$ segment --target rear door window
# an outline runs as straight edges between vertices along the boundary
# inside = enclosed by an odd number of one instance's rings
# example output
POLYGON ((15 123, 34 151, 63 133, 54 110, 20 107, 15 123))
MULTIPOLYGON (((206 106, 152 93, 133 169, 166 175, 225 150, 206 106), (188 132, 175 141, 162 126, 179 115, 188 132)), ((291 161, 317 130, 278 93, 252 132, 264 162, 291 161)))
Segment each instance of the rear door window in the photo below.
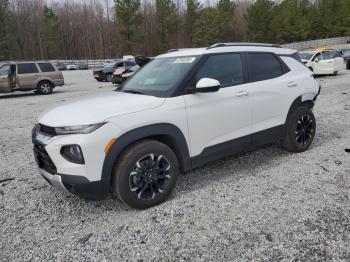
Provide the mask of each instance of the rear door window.
POLYGON ((334 59, 336 56, 337 52, 332 50, 333 51, 326 51, 322 52, 322 54, 323 60, 327 60, 334 59))
POLYGON ((38 63, 38 65, 41 71, 44 72, 54 72, 55 70, 55 69, 51 63, 38 63))
POLYGON ((38 70, 35 64, 36 63, 22 63, 17 65, 18 74, 25 74, 38 73, 38 70))
POLYGON ((200 68, 195 77, 196 83, 203 78, 210 78, 215 79, 219 81, 222 87, 234 86, 235 85, 243 84, 244 80, 242 65, 241 59, 241 55, 237 53, 233 54, 227 54, 211 55, 208 59, 201 68, 200 68))
POLYGON ((251 82, 255 82, 260 81, 271 79, 281 76, 283 73, 282 65, 281 64, 274 54, 270 53, 248 53, 247 55, 247 59, 248 67, 250 74, 250 78, 251 82))

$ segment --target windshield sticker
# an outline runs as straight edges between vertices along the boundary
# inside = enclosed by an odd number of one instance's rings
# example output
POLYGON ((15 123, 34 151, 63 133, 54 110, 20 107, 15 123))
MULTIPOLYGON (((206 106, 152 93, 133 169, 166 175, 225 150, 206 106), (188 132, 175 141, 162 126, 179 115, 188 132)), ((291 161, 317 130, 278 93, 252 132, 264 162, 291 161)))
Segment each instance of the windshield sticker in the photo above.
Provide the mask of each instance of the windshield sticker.
POLYGON ((176 63, 192 63, 195 59, 195 57, 180 57, 182 58, 178 58, 173 62, 176 63))

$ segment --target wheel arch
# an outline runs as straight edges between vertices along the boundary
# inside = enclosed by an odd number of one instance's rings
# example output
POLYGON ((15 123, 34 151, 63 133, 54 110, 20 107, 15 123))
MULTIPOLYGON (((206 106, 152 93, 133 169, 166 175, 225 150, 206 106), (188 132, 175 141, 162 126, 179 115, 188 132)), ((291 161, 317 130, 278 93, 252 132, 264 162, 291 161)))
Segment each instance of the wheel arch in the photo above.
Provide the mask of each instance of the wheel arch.
POLYGON ((39 88, 40 84, 43 82, 49 82, 53 87, 54 89, 55 85, 56 84, 52 83, 54 82, 49 79, 43 78, 44 79, 40 79, 37 83, 37 88, 39 88))
POLYGON ((182 132, 179 128, 172 124, 164 123, 154 124, 134 129, 124 134, 116 140, 109 150, 104 160, 102 171, 101 180, 110 183, 111 181, 114 165, 116 161, 126 148, 135 143, 141 140, 148 139, 152 139, 163 143, 169 146, 173 150, 177 157, 179 162, 180 170, 183 172, 189 170, 191 166, 191 164, 188 146, 185 137, 182 132))
POLYGON ((313 99, 314 95, 310 100, 306 95, 305 97, 301 95, 294 100, 289 109, 286 120, 286 122, 288 118, 295 108, 299 107, 300 106, 306 106, 311 109, 314 107, 314 103, 313 99))

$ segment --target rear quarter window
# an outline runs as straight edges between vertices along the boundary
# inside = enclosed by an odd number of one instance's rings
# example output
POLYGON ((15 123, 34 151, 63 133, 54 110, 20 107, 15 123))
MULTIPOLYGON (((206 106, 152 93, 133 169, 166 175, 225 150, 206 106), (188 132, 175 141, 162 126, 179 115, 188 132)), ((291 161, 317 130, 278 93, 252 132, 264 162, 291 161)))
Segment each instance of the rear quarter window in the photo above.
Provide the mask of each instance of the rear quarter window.
POLYGON ((247 61, 248 67, 250 74, 250 82, 254 82, 266 80, 275 78, 280 76, 283 75, 283 70, 281 62, 280 62, 274 54, 270 53, 248 53, 247 56, 247 61))
POLYGON ((17 66, 17 70, 18 74, 25 74, 38 73, 38 69, 34 63, 21 63, 23 64, 18 64, 17 66))
POLYGON ((50 63, 38 63, 38 65, 41 71, 44 72, 54 72, 55 70, 54 66, 50 63))

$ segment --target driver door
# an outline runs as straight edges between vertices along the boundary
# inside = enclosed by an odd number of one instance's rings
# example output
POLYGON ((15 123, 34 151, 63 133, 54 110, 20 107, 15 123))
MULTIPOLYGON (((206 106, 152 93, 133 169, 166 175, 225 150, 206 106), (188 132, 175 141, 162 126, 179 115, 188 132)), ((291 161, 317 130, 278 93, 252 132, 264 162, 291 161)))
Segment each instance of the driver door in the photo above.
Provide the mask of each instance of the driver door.
POLYGON ((184 96, 188 121, 188 126, 190 142, 191 156, 199 156, 198 160, 194 159, 193 165, 197 165, 204 160, 214 160, 219 158, 224 155, 235 153, 250 146, 250 137, 248 136, 251 132, 252 100, 249 95, 250 90, 249 85, 244 84, 244 77, 241 54, 237 53, 216 54, 209 56, 207 60, 196 73, 192 82, 194 86, 201 78, 211 78, 219 81, 221 88, 216 92, 187 94, 184 96))
POLYGON ((5 64, 0 67, 0 93, 4 93, 9 92, 11 91, 10 84, 10 71, 11 65, 9 64, 5 64))

